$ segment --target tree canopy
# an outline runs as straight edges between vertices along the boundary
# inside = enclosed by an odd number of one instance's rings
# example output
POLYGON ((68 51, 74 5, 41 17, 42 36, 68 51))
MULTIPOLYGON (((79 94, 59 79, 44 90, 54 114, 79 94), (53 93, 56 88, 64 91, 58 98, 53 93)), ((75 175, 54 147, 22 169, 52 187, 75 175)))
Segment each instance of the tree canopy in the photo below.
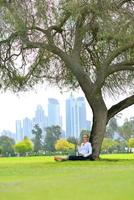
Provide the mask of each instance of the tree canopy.
POLYGON ((58 126, 50 126, 52 127, 47 127, 45 131, 46 131, 45 139, 44 144, 44 149, 48 151, 55 151, 55 145, 56 141, 60 139, 61 133, 61 128, 58 126))
POLYGON ((74 144, 69 142, 65 139, 60 139, 56 141, 55 145, 55 149, 58 150, 65 152, 69 151, 70 149, 74 150, 75 149, 75 145, 74 144))
POLYGON ((115 135, 115 133, 118 133, 119 129, 118 123, 117 122, 117 118, 113 117, 114 118, 111 118, 107 127, 106 132, 106 137, 111 138, 113 139, 115 135))
POLYGON ((9 156, 14 155, 14 146, 15 142, 14 139, 11 138, 6 136, 0 136, 0 154, 3 156, 9 156))
POLYGON ((121 137, 126 140, 130 140, 128 139, 134 137, 134 119, 130 120, 126 119, 122 126, 119 127, 119 132, 121 137))
POLYGON ((28 153, 32 151, 33 149, 33 145, 31 141, 32 140, 29 140, 26 136, 23 140, 17 143, 16 143, 14 147, 15 147, 15 151, 21 155, 26 155, 26 153, 28 153))
POLYGON ((42 150, 42 130, 37 123, 34 127, 33 131, 32 129, 32 133, 34 136, 33 141, 34 147, 34 151, 36 152, 40 152, 38 151, 42 150))
POLYGON ((71 86, 76 87, 82 84, 78 77, 78 73, 85 77, 91 87, 95 87, 97 83, 98 88, 108 89, 109 92, 118 92, 117 88, 122 89, 126 87, 132 89, 134 65, 133 56, 134 58, 134 35, 133 22, 134 18, 133 13, 134 10, 133 1, 123 0, 99 0, 94 1, 84 0, 77 0, 67 1, 63 0, 57 1, 40 0, 40 1, 35 0, 27 1, 11 0, 13 1, 1 1, 1 6, 0 13, 1 17, 0 50, 0 56, 1 76, 2 80, 1 85, 3 87, 8 87, 17 86, 21 88, 28 86, 32 86, 36 83, 46 79, 52 83, 56 83, 60 86, 71 84, 71 86))
POLYGON ((134 138, 130 138, 128 141, 128 144, 129 148, 134 148, 134 138))
POLYGON ((55 84, 62 88, 66 86, 73 88, 81 87, 93 112, 93 124, 91 134, 91 139, 93 147, 93 155, 98 156, 104 136, 107 122, 115 115, 122 110, 134 104, 134 30, 133 26, 134 16, 134 0, 59 0, 55 1, 49 0, 34 0, 26 1, 15 0, 5 1, 0 1, 0 60, 0 84, 2 89, 11 88, 16 91, 21 89, 23 90, 31 88, 37 83, 41 83, 45 80, 49 81, 51 84, 55 84), (103 94, 108 93, 114 95, 118 95, 120 91, 127 95, 125 99, 108 109, 103 94))

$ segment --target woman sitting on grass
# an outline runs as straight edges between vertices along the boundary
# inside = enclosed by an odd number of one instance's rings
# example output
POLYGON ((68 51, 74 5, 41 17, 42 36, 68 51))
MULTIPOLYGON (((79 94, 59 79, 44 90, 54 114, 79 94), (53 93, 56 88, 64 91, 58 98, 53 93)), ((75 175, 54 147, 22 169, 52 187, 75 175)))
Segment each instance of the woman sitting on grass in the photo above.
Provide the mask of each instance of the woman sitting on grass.
POLYGON ((84 134, 83 137, 83 141, 80 146, 77 147, 78 149, 77 155, 70 155, 65 158, 55 156, 54 159, 56 161, 60 161, 75 160, 89 160, 91 157, 92 151, 92 147, 90 142, 89 141, 89 136, 88 134, 84 134))

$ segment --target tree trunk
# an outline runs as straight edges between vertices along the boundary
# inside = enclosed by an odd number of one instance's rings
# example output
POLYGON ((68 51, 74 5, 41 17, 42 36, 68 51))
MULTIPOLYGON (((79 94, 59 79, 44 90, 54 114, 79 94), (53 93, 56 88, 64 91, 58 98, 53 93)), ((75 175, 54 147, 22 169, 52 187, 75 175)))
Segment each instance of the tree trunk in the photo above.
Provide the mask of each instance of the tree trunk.
POLYGON ((107 109, 105 104, 101 96, 98 99, 98 97, 94 99, 94 103, 92 104, 93 116, 93 125, 92 127, 90 141, 92 145, 93 150, 92 155, 92 159, 95 160, 99 159, 99 155, 100 153, 101 147, 104 137, 106 131, 107 117, 107 109))

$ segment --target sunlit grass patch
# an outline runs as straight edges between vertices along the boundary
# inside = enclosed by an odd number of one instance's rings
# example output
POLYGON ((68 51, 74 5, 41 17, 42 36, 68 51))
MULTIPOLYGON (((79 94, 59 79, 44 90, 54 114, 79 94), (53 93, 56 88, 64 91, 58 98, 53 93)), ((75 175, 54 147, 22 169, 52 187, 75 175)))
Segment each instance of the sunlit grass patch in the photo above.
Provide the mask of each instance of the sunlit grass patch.
POLYGON ((134 191, 133 187, 134 183, 134 154, 114 154, 112 155, 104 155, 100 156, 105 160, 97 161, 74 161, 58 163, 53 160, 53 157, 32 157, 10 158, 0 158, 0 200, 44 200, 42 199, 51 200, 58 200, 62 199, 69 200, 81 200, 85 199, 98 200, 134 200, 134 191))

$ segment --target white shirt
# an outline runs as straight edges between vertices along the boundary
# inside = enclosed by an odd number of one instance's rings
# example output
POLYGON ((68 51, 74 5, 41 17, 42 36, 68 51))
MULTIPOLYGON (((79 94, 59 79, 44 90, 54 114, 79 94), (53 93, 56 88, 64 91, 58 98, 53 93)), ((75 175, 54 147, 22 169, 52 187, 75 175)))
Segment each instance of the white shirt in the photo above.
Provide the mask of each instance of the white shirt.
POLYGON ((82 143, 81 146, 78 146, 78 154, 83 155, 85 157, 86 157, 92 154, 92 147, 90 142, 85 142, 87 143, 82 143))

